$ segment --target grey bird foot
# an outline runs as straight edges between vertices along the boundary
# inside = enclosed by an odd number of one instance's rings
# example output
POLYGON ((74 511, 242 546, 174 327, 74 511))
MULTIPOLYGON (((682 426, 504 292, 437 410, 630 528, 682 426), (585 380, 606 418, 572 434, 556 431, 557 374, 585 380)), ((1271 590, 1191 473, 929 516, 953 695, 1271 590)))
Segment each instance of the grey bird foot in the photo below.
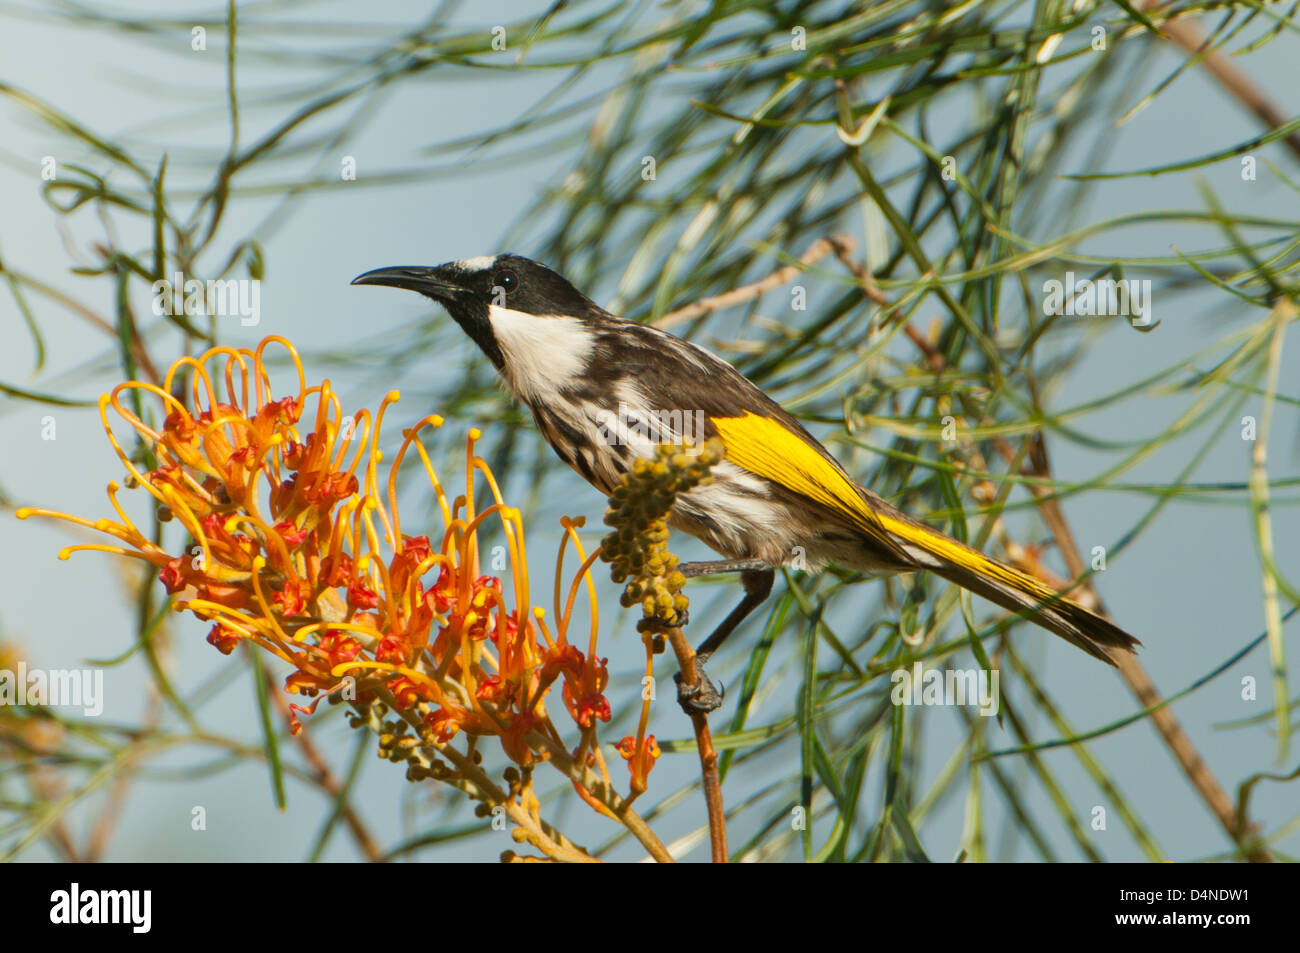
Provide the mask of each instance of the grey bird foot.
POLYGON ((688 684, 680 671, 674 674, 674 680, 677 686, 677 696, 679 705, 688 716, 705 715, 721 707, 725 696, 725 689, 719 689, 709 680, 702 666, 709 657, 703 654, 697 655, 695 666, 696 678, 694 684, 688 684))

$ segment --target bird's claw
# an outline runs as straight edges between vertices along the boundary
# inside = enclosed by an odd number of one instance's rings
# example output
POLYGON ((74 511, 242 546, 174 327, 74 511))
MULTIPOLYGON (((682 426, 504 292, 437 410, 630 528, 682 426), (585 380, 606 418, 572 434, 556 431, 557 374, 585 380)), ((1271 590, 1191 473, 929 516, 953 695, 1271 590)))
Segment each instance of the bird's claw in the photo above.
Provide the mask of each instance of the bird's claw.
POLYGON ((719 689, 708 678, 703 668, 703 663, 708 660, 706 655, 697 655, 695 662, 695 679, 693 683, 687 683, 680 671, 674 674, 679 705, 688 716, 706 715, 722 706, 725 695, 725 688, 719 689))

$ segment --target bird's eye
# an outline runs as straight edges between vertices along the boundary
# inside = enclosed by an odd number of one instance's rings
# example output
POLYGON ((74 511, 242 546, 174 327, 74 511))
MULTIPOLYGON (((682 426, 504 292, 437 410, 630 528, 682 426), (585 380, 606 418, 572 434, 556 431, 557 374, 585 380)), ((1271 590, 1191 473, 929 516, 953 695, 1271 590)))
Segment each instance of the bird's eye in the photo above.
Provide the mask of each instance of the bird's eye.
POLYGON ((512 293, 518 286, 518 279, 515 273, 510 270, 506 269, 497 272, 493 278, 493 282, 494 288, 499 288, 507 294, 512 293))

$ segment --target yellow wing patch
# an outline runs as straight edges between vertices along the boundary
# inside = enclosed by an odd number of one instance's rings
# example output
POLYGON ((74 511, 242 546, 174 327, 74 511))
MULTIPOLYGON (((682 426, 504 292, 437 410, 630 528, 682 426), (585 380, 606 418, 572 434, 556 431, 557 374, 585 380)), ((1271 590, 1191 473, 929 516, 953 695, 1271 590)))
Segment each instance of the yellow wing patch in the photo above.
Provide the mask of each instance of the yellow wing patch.
POLYGON ((868 535, 897 550, 896 538, 917 546, 943 560, 1009 586, 1040 601, 1054 600, 1056 592, 1024 573, 1001 564, 937 530, 873 509, 860 493, 856 484, 798 434, 789 430, 780 421, 747 411, 742 417, 711 418, 726 447, 727 460, 760 477, 767 478, 842 515, 868 535))
POLYGON ((778 420, 746 411, 743 417, 711 418, 726 447, 726 456, 729 461, 758 476, 767 478, 840 514, 872 535, 880 535, 880 519, 866 503, 855 484, 797 433, 790 431, 778 420))

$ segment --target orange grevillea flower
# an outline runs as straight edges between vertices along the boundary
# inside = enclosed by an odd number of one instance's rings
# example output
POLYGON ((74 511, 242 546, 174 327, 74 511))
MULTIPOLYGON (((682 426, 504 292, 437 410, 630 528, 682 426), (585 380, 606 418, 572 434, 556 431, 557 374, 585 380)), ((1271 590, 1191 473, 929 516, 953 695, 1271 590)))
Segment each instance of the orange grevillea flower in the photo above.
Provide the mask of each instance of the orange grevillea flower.
POLYGON ((433 414, 410 427, 382 477, 379 432, 386 412, 400 394, 389 392, 373 417, 365 410, 347 417, 327 380, 311 388, 290 342, 271 336, 253 350, 220 347, 173 364, 162 387, 131 381, 99 399, 105 431, 129 473, 128 486, 151 494, 160 518, 177 521, 189 538, 178 552, 157 543, 128 517, 115 482, 107 490, 118 519, 90 521, 54 511, 25 508, 17 516, 52 516, 104 533, 116 543, 70 545, 59 558, 86 548, 147 560, 176 607, 212 624, 206 640, 225 655, 244 643, 265 650, 292 666, 285 690, 314 699, 304 714, 331 693, 363 705, 378 700, 402 711, 415 710, 431 741, 444 745, 457 735, 496 736, 511 759, 524 765, 543 758, 560 737, 547 712, 546 696, 560 680, 564 707, 581 731, 580 758, 597 752, 596 725, 610 719, 605 661, 596 656, 595 592, 574 522, 566 520, 555 594, 557 632, 550 634, 541 610, 530 608, 524 533, 519 511, 506 505, 485 462, 473 453, 478 430, 468 435, 464 494, 450 500, 418 435, 443 423, 433 414), (434 537, 404 534, 397 506, 397 479, 407 457, 429 480, 441 514, 442 532, 434 537), (505 578, 481 573, 477 535, 489 519, 504 530, 508 567, 505 578), (585 579, 591 603, 591 634, 585 653, 565 637, 579 586, 585 579), (286 351, 297 380, 287 396, 276 394, 264 356, 273 344, 286 351), (572 541, 582 562, 561 609, 560 569, 566 543, 572 541), (109 409, 138 433, 140 449, 129 454, 114 434, 109 409), (157 401, 155 412, 138 415, 122 399, 132 390, 157 401), (486 484, 486 506, 480 507, 478 484, 486 484))
POLYGON ((639 740, 629 735, 620 740, 616 746, 618 752, 629 764, 629 768, 632 778, 632 789, 637 792, 645 790, 647 778, 661 754, 655 735, 651 734, 639 740))

